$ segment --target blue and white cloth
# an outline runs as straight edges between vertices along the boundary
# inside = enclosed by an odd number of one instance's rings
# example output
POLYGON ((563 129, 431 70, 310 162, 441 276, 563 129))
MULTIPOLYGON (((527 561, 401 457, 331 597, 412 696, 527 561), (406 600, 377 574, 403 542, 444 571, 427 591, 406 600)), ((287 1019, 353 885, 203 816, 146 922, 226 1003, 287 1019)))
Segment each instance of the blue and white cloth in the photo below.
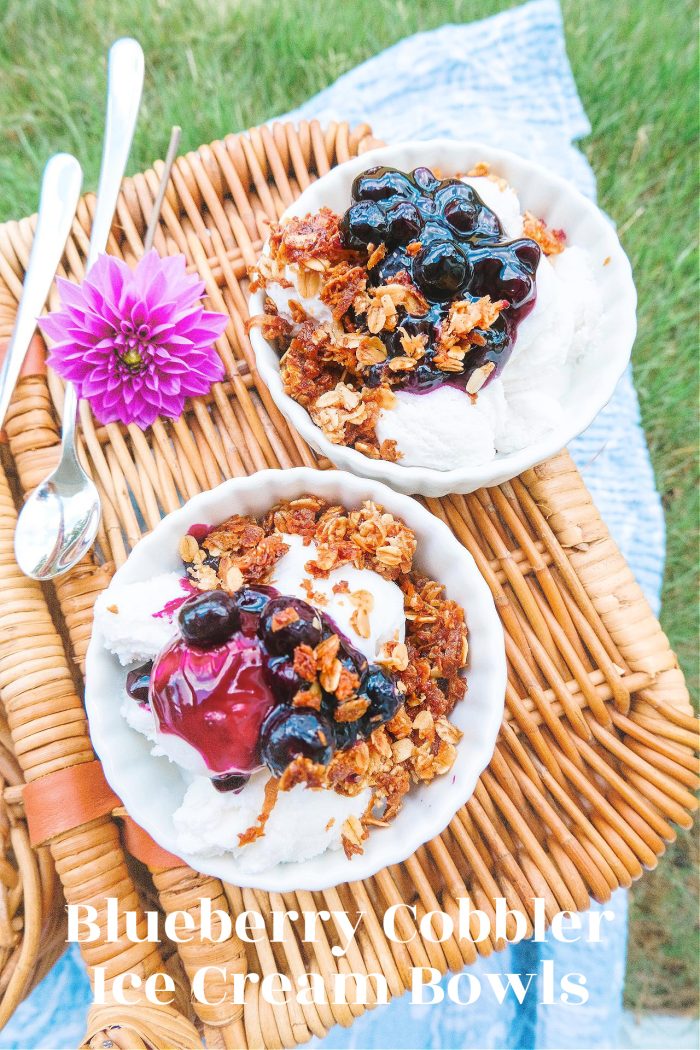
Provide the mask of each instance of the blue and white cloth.
MULTIPOLYGON (((536 0, 474 24, 452 25, 410 37, 354 69, 289 116, 303 119, 369 121, 377 135, 389 142, 411 137, 468 137, 511 149, 536 160, 575 182, 584 193, 595 196, 595 180, 588 163, 574 143, 591 131, 566 56, 560 9, 556 0, 536 0)), ((525 943, 478 963, 470 970, 486 984, 485 973, 536 973, 545 959, 553 962, 557 977, 574 971, 586 975, 589 999, 585 1006, 543 1006, 529 993, 522 1008, 510 996, 501 1007, 487 991, 472 1005, 415 1006, 405 998, 361 1016, 350 1029, 335 1029, 317 1046, 327 1048, 452 1048, 535 1050, 615 1047, 621 1018, 626 946, 626 895, 618 891, 606 908, 616 913, 615 922, 603 924, 604 938, 600 944, 525 943)), ((640 420, 637 398, 628 371, 608 406, 570 448, 597 506, 656 612, 659 606, 664 554, 664 521, 640 420)), ((0 1049, 44 1050, 75 1046, 81 1034, 91 993, 76 948, 71 948, 0 1033, 0 1049)))

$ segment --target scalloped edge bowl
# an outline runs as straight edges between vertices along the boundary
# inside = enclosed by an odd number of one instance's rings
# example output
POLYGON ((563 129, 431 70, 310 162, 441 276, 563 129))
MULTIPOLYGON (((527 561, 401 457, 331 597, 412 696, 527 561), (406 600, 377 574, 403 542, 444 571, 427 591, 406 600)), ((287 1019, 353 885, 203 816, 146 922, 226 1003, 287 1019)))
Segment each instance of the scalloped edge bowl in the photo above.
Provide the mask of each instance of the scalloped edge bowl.
MULTIPOLYGON (((438 497, 451 492, 464 493, 505 482, 560 451, 589 425, 609 400, 629 361, 636 333, 636 294, 631 268, 613 227, 601 210, 568 182, 516 154, 473 141, 433 140, 393 145, 370 151, 337 166, 310 185, 284 213, 282 218, 316 212, 324 205, 342 213, 349 205, 351 184, 356 175, 379 163, 408 171, 420 165, 439 168, 446 174, 467 170, 480 160, 490 163, 495 174, 505 177, 518 193, 522 205, 553 227, 565 229, 568 243, 585 248, 600 265, 598 285, 601 293, 605 338, 573 367, 572 382, 566 396, 562 422, 533 443, 515 452, 498 455, 491 461, 469 469, 437 470, 371 459, 352 448, 331 443, 311 419, 307 411, 284 392, 277 352, 256 326, 249 331, 258 369, 278 408, 314 450, 329 459, 336 467, 385 483, 402 493, 438 497)), ((263 313, 264 293, 261 289, 249 297, 250 316, 263 313)))
POLYGON ((177 542, 195 521, 214 525, 233 513, 261 515, 278 501, 313 493, 351 508, 370 498, 406 522, 417 534, 416 566, 446 585, 446 593, 465 608, 469 630, 470 654, 467 697, 455 707, 452 719, 464 733, 452 771, 427 785, 413 787, 399 815, 388 828, 374 829, 366 842, 364 854, 347 860, 341 848, 304 862, 281 864, 257 875, 243 872, 233 856, 184 855, 178 852, 172 816, 184 797, 185 785, 176 767, 165 758, 153 758, 149 741, 128 726, 119 711, 126 672, 104 646, 100 631, 94 627, 86 662, 86 704, 91 736, 107 780, 133 818, 162 847, 177 855, 196 870, 240 886, 278 892, 325 889, 346 881, 365 879, 390 864, 401 863, 421 845, 443 831, 458 809, 471 797, 478 778, 492 756, 504 709, 506 670, 503 630, 489 589, 471 557, 446 525, 414 500, 371 482, 337 471, 297 468, 263 471, 246 478, 236 478, 190 499, 182 508, 167 515, 150 534, 140 540, 114 578, 115 583, 134 582, 164 571, 182 571, 177 542))

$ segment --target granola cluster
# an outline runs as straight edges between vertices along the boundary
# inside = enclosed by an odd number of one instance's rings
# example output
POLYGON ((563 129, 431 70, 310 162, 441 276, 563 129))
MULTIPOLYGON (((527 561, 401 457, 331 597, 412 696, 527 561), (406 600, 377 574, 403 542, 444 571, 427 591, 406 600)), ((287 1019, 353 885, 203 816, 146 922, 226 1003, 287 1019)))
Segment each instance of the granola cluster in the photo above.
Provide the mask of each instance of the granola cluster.
MULTIPOLYGON (((442 182, 425 168, 408 175, 386 168, 374 181, 393 175, 407 180, 414 204, 409 202, 406 187, 398 187, 382 218, 377 209, 385 203, 380 193, 362 199, 342 217, 325 207, 315 214, 272 225, 268 249, 251 273, 251 288, 295 289, 299 298, 291 297, 283 316, 271 296, 265 300, 265 313, 251 320, 278 349, 285 392, 309 411, 311 418, 331 443, 351 446, 371 458, 399 461, 401 455, 394 441, 379 441, 376 430, 380 412, 394 406, 396 389, 423 391, 445 382, 461 382, 472 399, 507 360, 520 313, 534 297, 534 274, 540 249, 547 255, 563 250, 564 236, 527 212, 523 241, 505 243, 498 219, 478 200, 481 227, 469 236, 475 243, 448 244, 449 237, 461 238, 459 218, 449 200, 443 216, 416 217, 426 194, 434 194, 427 207, 439 207, 447 191, 475 193, 457 180, 442 182), (514 288, 512 278, 503 286, 495 276, 503 265, 524 271, 517 302, 498 294, 502 287, 514 288), (306 311, 310 299, 327 307, 322 320, 306 311), (377 236, 371 235, 370 215, 374 216, 377 236), (465 257, 476 247, 475 265, 465 257), (434 233, 438 217, 443 223, 442 232, 434 233), (474 266, 484 267, 484 277, 477 275, 474 266), (360 221, 353 217, 353 210, 363 211, 360 221), (494 258, 482 256, 493 248, 494 258), (455 285, 454 295, 444 291, 455 285)), ((467 173, 503 183, 484 163, 467 173)))
MULTIPOLYGON (((275 506, 261 519, 236 514, 201 536, 188 534, 180 541, 180 552, 193 585, 200 591, 218 589, 233 592, 243 586, 269 583, 275 562, 289 549, 281 534, 300 535, 306 545, 315 544, 315 556, 306 561, 303 585, 310 602, 322 607, 326 598, 314 590, 316 583, 344 564, 369 569, 396 583, 403 593, 406 624, 405 641, 387 641, 375 662, 395 680, 401 702, 390 720, 371 727, 350 746, 337 750, 327 765, 316 764, 305 758, 295 758, 275 782, 277 788, 266 795, 266 810, 250 833, 250 841, 262 834, 278 790, 287 791, 301 781, 311 788, 329 787, 344 795, 356 795, 370 787, 373 799, 362 819, 346 821, 342 838, 347 856, 360 851, 372 825, 385 825, 395 817, 411 784, 428 782, 451 769, 461 733, 449 719, 456 703, 465 696, 466 684, 463 675, 468 653, 466 624, 462 607, 444 596, 444 586, 421 575, 412 567, 417 538, 404 523, 369 500, 353 511, 311 495, 275 506)), ((323 697, 334 696, 334 718, 337 724, 353 724, 367 717, 368 699, 358 693, 360 678, 343 658, 344 638, 332 632, 316 645, 298 644, 293 653, 294 673, 303 684, 290 699, 293 707, 320 711, 323 697)), ((353 608, 351 625, 359 638, 369 638, 375 599, 363 588, 350 593, 347 581, 335 585, 348 594, 353 608)), ((276 611, 271 630, 283 630, 298 617, 293 606, 276 611)))

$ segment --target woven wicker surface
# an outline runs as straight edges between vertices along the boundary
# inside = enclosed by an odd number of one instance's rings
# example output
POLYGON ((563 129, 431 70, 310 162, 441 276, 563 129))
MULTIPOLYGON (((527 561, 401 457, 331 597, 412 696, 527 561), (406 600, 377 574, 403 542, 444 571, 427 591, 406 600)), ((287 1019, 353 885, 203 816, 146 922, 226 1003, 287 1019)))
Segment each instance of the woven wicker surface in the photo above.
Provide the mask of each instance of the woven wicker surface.
MULTIPOLYGON (((567 452, 506 484, 468 496, 426 501, 473 554, 494 595, 505 628, 509 675, 504 723, 491 765, 447 830, 404 864, 330 891, 279 896, 230 887, 182 866, 145 872, 129 863, 120 844, 118 823, 110 814, 56 837, 49 843, 67 899, 96 903, 117 895, 122 910, 137 910, 156 893, 163 911, 197 907, 207 895, 218 908, 363 910, 365 919, 345 961, 332 956, 333 932, 310 946, 290 934, 284 945, 192 942, 179 946, 179 956, 125 941, 84 946, 87 964, 107 964, 110 976, 130 970, 146 974, 166 966, 181 975, 208 964, 241 971, 302 973, 313 969, 329 980, 340 970, 384 972, 392 995, 402 994, 415 964, 455 970, 500 947, 494 940, 392 943, 381 932, 382 913, 391 903, 414 902, 420 914, 435 908, 456 914, 456 898, 467 896, 492 917, 494 897, 532 915, 532 897, 544 897, 548 918, 561 908, 583 909, 652 868, 674 834, 674 824, 689 827, 695 802, 697 729, 676 657, 601 520, 567 452)), ((199 491, 258 468, 315 463, 314 457, 279 414, 256 373, 246 330, 246 271, 261 247, 267 225, 318 173, 375 143, 367 127, 309 125, 265 127, 206 146, 177 160, 154 246, 161 252, 183 252, 205 281, 211 309, 226 310, 232 320, 218 344, 228 378, 175 423, 159 422, 146 434, 134 427, 96 426, 86 405, 81 405, 82 455, 101 492, 103 519, 96 552, 47 592, 18 573, 11 543, 16 511, 6 476, 0 474, 0 686, 17 757, 27 781, 94 758, 81 705, 79 675, 89 638, 93 603, 146 527, 199 491)), ((348 1025, 365 1007, 334 1005, 272 1007, 250 983, 245 1006, 195 1004, 196 1020, 209 1045, 235 1047, 294 1046, 338 1023, 348 1025)), ((28 493, 56 462, 63 387, 54 375, 37 374, 21 379, 5 426, 17 488, 28 493)), ((103 1007, 91 1014, 89 1032, 96 1047, 109 1024, 127 1024, 149 1045, 192 1045, 185 994, 180 1000, 181 1013, 150 1008, 103 1007)), ((138 258, 160 167, 125 182, 109 250, 131 262, 138 258)), ((0 340, 9 335, 33 234, 33 219, 0 226, 0 340)), ((83 199, 64 260, 65 275, 81 279, 94 199, 83 199)))
MULTIPOLYGON (((31 847, 22 804, 22 787, 24 780, 6 718, 0 713, 0 1029, 4 1026, 16 1007, 61 955, 65 947, 66 926, 63 895, 49 848, 43 847, 35 850, 31 847)), ((0 670, 0 688, 4 691, 17 677, 16 664, 14 671, 7 661, 0 670)), ((0 520, 0 543, 4 540, 0 520)))

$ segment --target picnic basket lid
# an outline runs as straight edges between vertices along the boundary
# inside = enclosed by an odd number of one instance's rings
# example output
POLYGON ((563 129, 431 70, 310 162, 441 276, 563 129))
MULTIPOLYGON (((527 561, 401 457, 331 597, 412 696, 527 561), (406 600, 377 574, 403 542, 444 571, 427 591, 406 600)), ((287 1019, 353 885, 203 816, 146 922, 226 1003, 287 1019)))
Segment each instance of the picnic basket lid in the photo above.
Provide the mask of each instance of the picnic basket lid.
MULTIPOLYGON (((11 543, 18 503, 57 462, 62 382, 45 368, 40 340, 18 386, 6 423, 5 471, 0 471, 0 690, 17 761, 26 779, 39 860, 51 852, 67 901, 94 903, 105 922, 105 897, 117 897, 122 931, 125 911, 134 911, 142 929, 144 908, 190 909, 197 920, 201 898, 234 915, 244 908, 364 911, 365 919, 344 961, 331 954, 338 933, 330 928, 315 944, 304 943, 292 929, 282 945, 268 939, 245 945, 234 936, 221 943, 133 944, 125 937, 82 946, 87 966, 104 966, 108 982, 122 973, 171 972, 178 988, 173 1006, 93 1006, 84 1045, 193 1046, 201 1034, 209 1046, 270 1047, 297 1045, 339 1023, 347 1026, 366 1007, 335 1004, 273 1006, 250 984, 244 1006, 233 1005, 221 978, 209 979, 211 1006, 191 1001, 189 981, 201 966, 219 966, 231 972, 319 972, 328 985, 339 972, 384 973, 391 996, 401 995, 416 964, 454 971, 503 946, 490 938, 478 944, 454 936, 438 944, 417 935, 416 924, 431 909, 454 915, 461 896, 493 916, 497 896, 532 918, 532 897, 544 898, 547 919, 560 909, 582 910, 653 868, 678 826, 689 827, 695 805, 697 727, 675 656, 566 451, 498 488, 425 502, 471 552, 491 589, 504 625, 509 671, 504 721, 496 750, 472 797, 443 832, 401 865, 327 891, 276 896, 228 885, 193 871, 156 848, 103 790, 82 707, 82 665, 90 634, 93 603, 140 535, 190 496, 229 477, 275 466, 321 465, 278 412, 256 371, 245 325, 247 268, 256 261, 270 219, 276 219, 308 182, 343 160, 376 145, 369 127, 312 123, 268 125, 220 140, 177 158, 154 242, 160 253, 182 252, 205 281, 210 308, 227 311, 231 321, 219 344, 227 378, 174 422, 159 421, 148 431, 97 423, 81 403, 81 454, 101 493, 103 516, 95 552, 46 590, 21 575, 14 562, 11 543), (65 783, 100 800, 52 823, 41 800, 65 783), (387 906, 403 901, 416 905, 416 920, 406 918, 407 945, 387 940, 380 921, 387 906)), ((108 250, 132 263, 138 257, 162 168, 125 179, 108 250)), ((35 219, 0 225, 0 340, 9 336, 31 244, 35 219)), ((64 275, 81 279, 95 198, 88 194, 81 202, 63 263, 64 275)), ((37 970, 52 957, 34 941, 26 951, 37 970)))

